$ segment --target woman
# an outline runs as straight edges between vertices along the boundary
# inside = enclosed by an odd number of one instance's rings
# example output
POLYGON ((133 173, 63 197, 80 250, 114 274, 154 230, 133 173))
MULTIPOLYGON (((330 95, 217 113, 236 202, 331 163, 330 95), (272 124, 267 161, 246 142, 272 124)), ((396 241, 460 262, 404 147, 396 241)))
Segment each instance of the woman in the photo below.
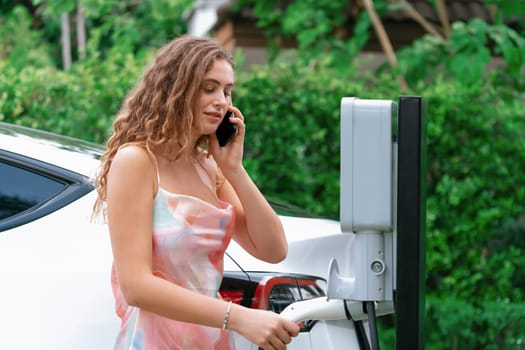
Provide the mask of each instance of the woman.
POLYGON ((223 271, 223 254, 232 238, 252 255, 264 261, 275 263, 285 259, 287 246, 281 222, 242 166, 245 126, 243 114, 231 104, 231 94, 234 83, 233 61, 231 55, 211 39, 184 36, 173 40, 160 50, 154 62, 128 97, 114 123, 114 132, 108 141, 96 183, 99 196, 95 205, 95 213, 104 212, 108 222, 114 259, 112 281, 117 313, 123 321, 114 349, 234 349, 230 331, 235 331, 263 349, 283 349, 299 331, 298 325, 269 311, 250 309, 221 300, 218 293, 223 271), (227 110, 232 112, 231 123, 235 124, 237 131, 228 144, 220 147, 215 132, 227 110))

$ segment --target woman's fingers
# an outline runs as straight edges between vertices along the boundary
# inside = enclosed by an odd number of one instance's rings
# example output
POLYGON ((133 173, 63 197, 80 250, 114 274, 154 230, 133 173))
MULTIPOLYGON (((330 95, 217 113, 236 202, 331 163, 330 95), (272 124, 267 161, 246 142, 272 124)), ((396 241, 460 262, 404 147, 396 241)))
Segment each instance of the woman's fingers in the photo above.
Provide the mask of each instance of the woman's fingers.
POLYGON ((285 330, 286 330, 288 335, 294 337, 298 335, 302 326, 290 320, 285 320, 287 321, 285 324, 285 330))
POLYGON ((270 311, 249 309, 239 309, 242 313, 233 314, 234 316, 232 324, 234 328, 231 330, 237 331, 259 347, 266 350, 279 350, 286 349, 287 345, 291 343, 293 337, 299 334, 300 328, 296 323, 270 311), (249 317, 243 315, 244 312, 254 315, 249 317), (238 320, 236 316, 242 316, 238 320), (237 321, 242 319, 242 323, 237 321))
POLYGON ((280 341, 285 344, 289 344, 290 343, 292 338, 290 334, 287 330, 283 328, 278 332, 277 336, 280 341))
POLYGON ((244 122, 245 119, 243 115, 240 110, 237 107, 231 106, 230 105, 229 110, 232 111, 235 118, 238 118, 244 122))
POLYGON ((299 332, 299 328, 296 324, 292 322, 291 325, 289 321, 285 320, 284 324, 276 330, 274 336, 270 337, 268 340, 269 345, 274 349, 279 349, 277 350, 285 349, 288 344, 292 341, 292 336, 296 336, 299 332))

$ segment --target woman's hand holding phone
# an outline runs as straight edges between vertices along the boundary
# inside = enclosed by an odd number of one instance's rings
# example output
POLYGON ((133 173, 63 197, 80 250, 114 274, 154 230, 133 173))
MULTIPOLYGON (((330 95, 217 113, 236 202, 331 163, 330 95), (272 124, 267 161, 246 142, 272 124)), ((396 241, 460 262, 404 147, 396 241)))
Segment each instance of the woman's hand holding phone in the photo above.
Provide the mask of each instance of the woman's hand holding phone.
POLYGON ((232 138, 237 132, 237 126, 230 121, 230 117, 234 116, 231 111, 227 111, 216 131, 216 134, 218 141, 220 147, 224 147, 232 138))
POLYGON ((237 169, 242 166, 243 148, 245 130, 244 117, 240 111, 240 110, 233 106, 229 106, 228 111, 214 134, 210 136, 210 142, 209 149, 223 172, 237 169))

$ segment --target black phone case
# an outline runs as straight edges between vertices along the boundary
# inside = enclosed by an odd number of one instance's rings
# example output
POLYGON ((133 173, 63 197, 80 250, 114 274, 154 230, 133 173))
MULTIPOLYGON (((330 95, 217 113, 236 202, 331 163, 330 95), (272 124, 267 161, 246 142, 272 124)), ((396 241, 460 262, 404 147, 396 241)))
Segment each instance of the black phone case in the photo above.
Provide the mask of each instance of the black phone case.
POLYGON ((226 145, 231 139, 236 132, 237 130, 236 126, 229 121, 229 117, 233 116, 232 115, 232 111, 228 111, 219 125, 216 131, 216 133, 218 140, 220 146, 222 147, 226 145))

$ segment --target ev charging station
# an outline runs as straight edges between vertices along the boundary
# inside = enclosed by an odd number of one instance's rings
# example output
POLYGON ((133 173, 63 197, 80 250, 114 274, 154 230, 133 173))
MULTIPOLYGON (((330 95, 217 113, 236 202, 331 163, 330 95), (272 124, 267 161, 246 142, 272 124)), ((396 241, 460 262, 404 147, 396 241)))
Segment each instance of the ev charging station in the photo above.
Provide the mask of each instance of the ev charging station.
POLYGON ((297 302, 285 309, 282 314, 294 320, 337 320, 346 318, 353 321, 361 350, 379 350, 379 341, 377 327, 377 316, 394 314, 396 331, 396 349, 424 350, 424 311, 426 209, 425 175, 426 169, 426 126, 427 110, 426 101, 417 96, 401 96, 397 102, 386 100, 361 99, 354 97, 344 97, 341 101, 340 220, 342 233, 355 234, 352 250, 349 255, 355 272, 353 276, 341 276, 336 258, 330 261, 326 297, 297 302), (364 320, 368 321, 368 333, 363 327, 364 320))

